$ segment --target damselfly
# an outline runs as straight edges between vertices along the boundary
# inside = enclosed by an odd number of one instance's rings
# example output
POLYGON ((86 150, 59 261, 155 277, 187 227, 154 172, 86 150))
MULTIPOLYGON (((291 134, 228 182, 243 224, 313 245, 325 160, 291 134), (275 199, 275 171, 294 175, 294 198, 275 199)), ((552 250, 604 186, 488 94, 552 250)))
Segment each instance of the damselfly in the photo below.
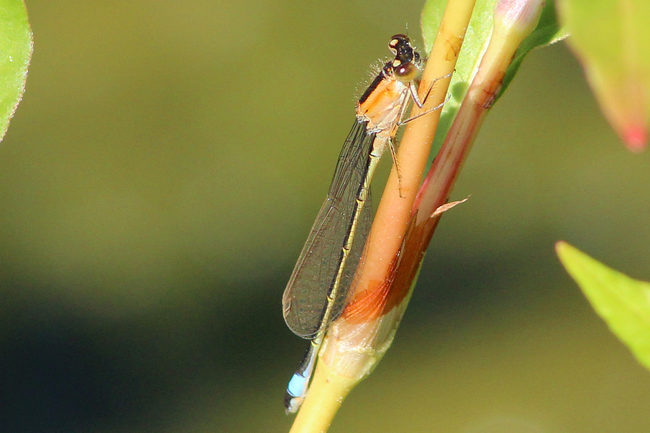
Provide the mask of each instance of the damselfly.
POLYGON ((389 48, 395 56, 393 60, 387 62, 359 100, 356 107, 356 119, 341 151, 327 198, 321 208, 283 295, 283 314, 288 327, 300 337, 312 340, 306 355, 289 383, 285 400, 285 406, 288 413, 297 411, 305 397, 318 352, 330 322, 339 316, 345 304, 348 290, 360 261, 364 246, 371 224, 370 183, 380 158, 388 146, 394 154, 393 141, 410 98, 420 107, 415 80, 420 70, 422 60, 407 36, 399 34, 392 37, 389 43, 389 48))

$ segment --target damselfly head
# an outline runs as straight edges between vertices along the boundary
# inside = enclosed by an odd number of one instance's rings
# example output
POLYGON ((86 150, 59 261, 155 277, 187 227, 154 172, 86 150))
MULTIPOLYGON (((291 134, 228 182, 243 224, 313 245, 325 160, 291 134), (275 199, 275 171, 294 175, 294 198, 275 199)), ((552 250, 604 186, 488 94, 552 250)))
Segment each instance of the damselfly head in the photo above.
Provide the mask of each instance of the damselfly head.
POLYGON ((397 34, 392 37, 389 43, 389 48, 395 56, 395 58, 390 64, 392 71, 397 79, 403 82, 409 82, 415 79, 420 69, 421 62, 419 53, 414 49, 408 36, 401 34, 397 34))
POLYGON ((406 51, 414 51, 409 37, 403 34, 395 34, 389 42, 389 48, 394 55, 398 56, 402 55, 406 51))

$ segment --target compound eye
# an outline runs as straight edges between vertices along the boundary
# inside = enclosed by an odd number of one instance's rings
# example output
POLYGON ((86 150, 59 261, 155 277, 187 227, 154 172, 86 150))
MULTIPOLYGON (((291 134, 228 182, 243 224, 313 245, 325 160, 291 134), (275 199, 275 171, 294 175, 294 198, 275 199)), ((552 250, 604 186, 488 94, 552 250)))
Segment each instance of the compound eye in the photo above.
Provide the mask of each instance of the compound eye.
POLYGON ((403 63, 397 60, 393 64, 394 72, 397 79, 403 82, 409 82, 415 79, 418 72, 418 68, 411 62, 403 63))
POLYGON ((400 34, 395 34, 391 39, 388 44, 389 48, 393 54, 397 54, 400 49, 401 46, 408 45, 410 44, 410 40, 406 35, 400 34))

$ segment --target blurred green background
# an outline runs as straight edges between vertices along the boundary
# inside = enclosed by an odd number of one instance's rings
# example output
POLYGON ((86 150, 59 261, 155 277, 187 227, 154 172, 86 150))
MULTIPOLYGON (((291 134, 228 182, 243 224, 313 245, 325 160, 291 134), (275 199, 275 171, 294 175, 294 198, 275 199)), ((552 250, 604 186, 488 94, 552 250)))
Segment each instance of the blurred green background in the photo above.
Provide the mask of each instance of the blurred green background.
MULTIPOLYGON (((370 66, 389 55, 385 44, 394 33, 408 31, 419 45, 419 2, 332 1, 47 1, 27 1, 36 44, 25 95, 0 150, 0 432, 286 432, 294 419, 284 415, 282 400, 286 384, 308 345, 285 328, 281 313, 281 294, 329 184, 338 153, 354 117, 354 102, 370 76, 370 66)), ((565 239, 602 261, 634 277, 650 279, 648 154, 634 155, 626 151, 600 115, 575 59, 563 44, 531 53, 507 93, 492 110, 451 199, 472 198, 445 215, 435 236, 410 306, 392 348, 372 376, 350 394, 330 432, 590 433, 650 431, 650 377, 593 311, 559 264, 552 250, 555 240, 565 239)), ((386 157, 378 188, 391 163, 386 157)))

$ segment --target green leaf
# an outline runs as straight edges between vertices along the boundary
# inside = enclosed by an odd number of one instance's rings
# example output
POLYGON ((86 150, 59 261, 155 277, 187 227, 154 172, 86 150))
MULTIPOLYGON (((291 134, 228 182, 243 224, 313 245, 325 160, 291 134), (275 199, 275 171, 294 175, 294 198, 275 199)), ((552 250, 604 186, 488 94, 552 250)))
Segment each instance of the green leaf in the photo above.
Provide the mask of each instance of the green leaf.
POLYGON ((564 242, 558 242, 556 246, 556 252, 567 271, 578 284, 595 310, 605 321, 613 333, 630 349, 641 364, 650 370, 650 283, 633 279, 604 265, 564 242))
MULTIPOLYGON (((477 0, 458 60, 455 72, 451 80, 450 89, 451 96, 444 106, 434 144, 434 148, 439 148, 447 133, 473 78, 476 73, 480 63, 481 57, 489 41, 492 32, 494 11, 497 0, 477 0)), ((557 22, 553 1, 549 0, 544 7, 540 21, 533 33, 524 40, 516 54, 510 67, 505 77, 498 98, 502 95, 516 73, 525 56, 536 47, 548 45, 563 39, 567 35, 557 22)), ((439 0, 428 0, 422 12, 421 22, 426 50, 430 50, 436 35, 447 1, 439 0)))
POLYGON ((0 140, 4 137, 10 121, 22 97, 24 91, 28 68, 31 57, 33 45, 32 35, 28 21, 26 9, 23 0, 0 0, 0 140))
POLYGON ((631 150, 643 150, 648 140, 648 124, 650 117, 650 47, 650 1, 646 0, 605 1, 563 0, 558 2, 558 13, 572 36, 568 41, 570 46, 582 63, 588 80, 598 100, 602 110, 610 123, 631 150))
MULTIPOLYGON (((449 89, 450 93, 450 98, 443 107, 433 147, 435 153, 439 149, 450 127, 477 69, 481 54, 492 30, 492 16, 496 0, 477 0, 465 37, 460 54, 457 61, 456 68, 451 80, 449 89)), ((432 46, 446 6, 446 0, 428 0, 423 9, 421 17, 421 23, 426 52, 430 52, 432 46)))

